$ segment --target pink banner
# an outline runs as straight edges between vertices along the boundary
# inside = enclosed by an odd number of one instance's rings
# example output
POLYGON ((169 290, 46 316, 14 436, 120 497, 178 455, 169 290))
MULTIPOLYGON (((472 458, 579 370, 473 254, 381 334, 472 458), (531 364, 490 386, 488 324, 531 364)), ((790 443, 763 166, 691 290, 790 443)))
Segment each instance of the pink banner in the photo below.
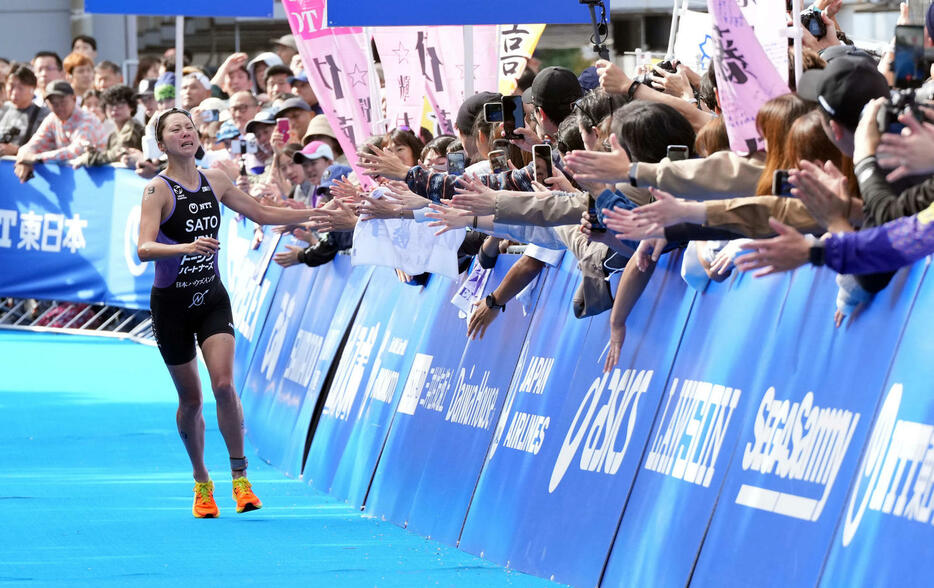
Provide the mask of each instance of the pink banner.
POLYGON ((373 35, 382 65, 385 82, 386 114, 390 127, 406 126, 416 132, 420 126, 424 107, 425 87, 418 48, 422 27, 378 27, 373 29, 373 35))
POLYGON ((356 146, 371 135, 371 122, 373 118, 373 108, 370 95, 368 62, 361 28, 330 28, 326 26, 325 0, 282 0, 292 31, 296 38, 304 67, 321 107, 350 163, 358 173, 358 177, 365 178, 356 167, 356 146))
POLYGON ((757 39, 752 27, 748 24, 735 0, 708 0, 708 8, 713 24, 712 30, 715 47, 715 69, 720 103, 730 140, 731 149, 737 152, 746 153, 761 150, 764 146, 755 124, 756 115, 763 104, 773 98, 790 92, 786 83, 777 71, 757 39))
POLYGON ((460 104, 453 95, 446 73, 446 68, 441 56, 442 39, 448 40, 443 34, 442 29, 456 29, 460 31, 459 27, 429 27, 422 37, 422 42, 418 45, 420 58, 424 74, 426 91, 429 101, 437 116, 442 133, 447 134, 454 134, 454 128, 453 124, 460 104))

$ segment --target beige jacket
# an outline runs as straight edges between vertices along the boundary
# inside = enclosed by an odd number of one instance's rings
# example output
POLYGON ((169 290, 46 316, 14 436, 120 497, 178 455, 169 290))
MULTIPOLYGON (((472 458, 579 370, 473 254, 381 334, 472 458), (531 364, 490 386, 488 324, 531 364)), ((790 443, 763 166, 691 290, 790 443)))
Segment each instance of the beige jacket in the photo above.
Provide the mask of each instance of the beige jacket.
POLYGON ((755 196, 704 202, 707 218, 705 226, 729 230, 753 238, 761 238, 775 236, 775 231, 769 226, 768 219, 772 217, 804 233, 823 234, 824 229, 819 226, 802 201, 796 198, 775 196, 755 196))
POLYGON ((748 196, 756 193, 756 188, 764 168, 764 154, 758 153, 751 157, 744 157, 729 151, 720 151, 702 159, 692 159, 673 162, 665 159, 656 164, 640 162, 636 164, 636 180, 639 188, 657 187, 679 197, 692 200, 708 200, 748 196))
MULTIPOLYGON (((550 226, 571 225, 579 225, 583 213, 587 208, 588 202, 587 193, 574 193, 569 196, 546 193, 529 192, 521 195, 497 195, 494 207, 494 221, 498 223, 524 225, 550 226)), ((647 190, 634 188, 627 184, 620 184, 615 187, 638 205, 648 204, 652 199, 647 190)))

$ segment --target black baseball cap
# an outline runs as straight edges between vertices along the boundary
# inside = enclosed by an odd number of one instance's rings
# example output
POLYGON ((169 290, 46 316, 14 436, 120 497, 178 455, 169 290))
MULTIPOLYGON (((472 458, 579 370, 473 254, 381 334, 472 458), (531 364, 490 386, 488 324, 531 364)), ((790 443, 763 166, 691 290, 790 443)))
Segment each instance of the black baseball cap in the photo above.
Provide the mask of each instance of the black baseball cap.
POLYGON ((543 69, 536 75, 532 84, 528 91, 530 103, 540 107, 555 106, 569 106, 584 95, 577 74, 566 68, 553 66, 543 69))
POLYGON ((857 128, 862 111, 868 102, 876 98, 890 96, 888 82, 871 61, 860 57, 841 55, 831 60, 823 70, 806 70, 797 86, 798 95, 807 100, 815 101, 831 118, 853 132, 857 128))
POLYGON ((459 108, 455 122, 455 126, 462 132, 466 134, 471 133, 475 121, 477 117, 483 110, 483 104, 490 102, 500 102, 502 99, 502 95, 498 93, 486 92, 481 92, 467 98, 459 108))
POLYGON ((61 80, 57 80, 48 83, 45 89, 45 97, 48 98, 55 95, 63 96, 75 94, 73 88, 67 81, 61 80))

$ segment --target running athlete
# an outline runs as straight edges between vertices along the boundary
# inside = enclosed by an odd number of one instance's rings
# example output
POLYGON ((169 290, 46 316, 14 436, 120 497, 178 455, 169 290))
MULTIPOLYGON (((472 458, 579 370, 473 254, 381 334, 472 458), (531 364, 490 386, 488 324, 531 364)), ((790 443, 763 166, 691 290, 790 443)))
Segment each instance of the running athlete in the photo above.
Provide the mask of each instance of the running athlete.
POLYGON ((194 156, 200 147, 198 134, 189 114, 181 109, 170 109, 158 117, 156 124, 157 145, 167 156, 168 164, 164 172, 150 181, 143 193, 138 252, 141 261, 156 261, 156 274, 151 296, 152 325, 158 346, 178 392, 177 427, 192 464, 195 483, 192 513, 199 518, 214 518, 220 513, 213 497, 214 486, 204 462, 204 426, 201 386, 196 359, 195 340, 200 345, 216 401, 218 424, 228 450, 237 512, 246 512, 262 507, 246 476, 247 462, 245 457, 242 407, 233 385, 234 333, 230 302, 217 270, 218 230, 220 225, 221 203, 260 224, 299 224, 308 220, 308 211, 264 206, 234 186, 228 177, 219 170, 197 170, 194 156))

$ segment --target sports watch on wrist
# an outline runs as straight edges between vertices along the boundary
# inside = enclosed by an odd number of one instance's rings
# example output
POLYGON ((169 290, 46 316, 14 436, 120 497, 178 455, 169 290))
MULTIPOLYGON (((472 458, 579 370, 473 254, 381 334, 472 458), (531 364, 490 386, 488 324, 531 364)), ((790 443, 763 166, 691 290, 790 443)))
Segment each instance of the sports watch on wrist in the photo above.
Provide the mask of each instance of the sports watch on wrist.
POLYGON ((818 267, 825 265, 825 245, 823 240, 817 240, 809 247, 809 260, 811 264, 818 267))
POLYGON ((497 304, 494 296, 491 292, 485 299, 485 303, 488 308, 492 310, 499 309, 504 313, 506 305, 504 304, 497 304))

